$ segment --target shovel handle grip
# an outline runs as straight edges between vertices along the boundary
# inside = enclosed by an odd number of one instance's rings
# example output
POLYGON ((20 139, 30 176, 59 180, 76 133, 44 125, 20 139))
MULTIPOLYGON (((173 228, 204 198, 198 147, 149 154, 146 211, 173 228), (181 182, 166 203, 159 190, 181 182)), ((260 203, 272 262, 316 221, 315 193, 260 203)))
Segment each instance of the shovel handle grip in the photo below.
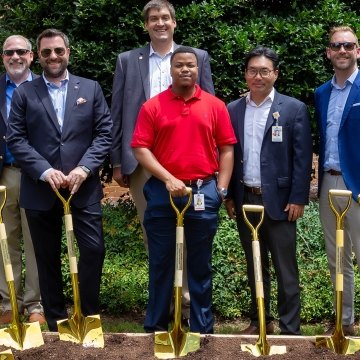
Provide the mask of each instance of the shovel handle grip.
POLYGON ((254 205, 244 204, 243 207, 244 211, 249 212, 262 212, 264 211, 264 207, 261 205, 254 205))
POLYGON ((330 189, 329 192, 330 195, 333 196, 338 196, 351 197, 352 193, 352 192, 348 190, 334 189, 330 189))
POLYGON ((185 212, 189 207, 191 203, 192 199, 192 190, 190 187, 186 187, 188 198, 188 200, 186 204, 180 213, 180 211, 176 206, 173 200, 171 193, 169 193, 170 202, 172 207, 176 213, 177 217, 177 226, 183 226, 183 219, 185 212))

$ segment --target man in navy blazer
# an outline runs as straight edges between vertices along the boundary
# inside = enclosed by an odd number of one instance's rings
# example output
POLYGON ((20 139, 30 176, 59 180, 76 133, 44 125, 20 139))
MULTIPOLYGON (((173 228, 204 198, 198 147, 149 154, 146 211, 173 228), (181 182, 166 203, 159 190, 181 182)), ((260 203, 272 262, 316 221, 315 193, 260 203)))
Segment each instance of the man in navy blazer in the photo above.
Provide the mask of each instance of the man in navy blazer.
MULTIPOLYGON (((352 255, 353 250, 360 268, 360 239, 359 235, 360 209, 357 201, 360 190, 360 154, 358 148, 358 139, 360 132, 360 76, 357 64, 360 54, 360 50, 356 34, 350 27, 344 26, 332 28, 329 35, 329 44, 326 51, 327 57, 331 62, 335 73, 333 78, 315 90, 315 105, 316 115, 320 137, 319 162, 319 188, 320 218, 324 232, 326 249, 331 276, 334 286, 336 274, 336 226, 335 217, 328 203, 328 189, 339 189, 352 191, 353 201, 350 208, 345 217, 344 260, 343 266, 344 278, 343 309, 342 314, 343 330, 346 335, 354 335, 354 275, 352 255)), ((345 208, 340 200, 334 204, 345 208)), ((327 331, 330 335, 335 328, 332 327, 327 331)))
MULTIPOLYGON (((150 98, 167 89, 171 83, 170 68, 170 58, 173 51, 180 46, 173 42, 174 31, 176 27, 175 9, 167 0, 150 0, 143 9, 144 24, 150 38, 151 42, 143 47, 124 52, 118 55, 113 82, 111 113, 114 124, 113 133, 113 140, 111 152, 111 160, 113 168, 113 177, 120 186, 130 187, 130 192, 135 203, 140 221, 143 226, 144 214, 146 207, 146 201, 143 194, 143 188, 146 181, 150 176, 136 160, 130 145, 139 111, 143 103, 150 98)), ((200 49, 194 49, 198 59, 198 77, 197 82, 204 91, 214 94, 214 88, 212 80, 208 53, 200 49)), ((188 300, 188 291, 186 277, 184 272, 183 298, 188 300)), ((147 240, 146 233, 143 228, 144 243, 147 250, 147 240)))
POLYGON ((79 280, 82 312, 86 315, 97 314, 99 310, 99 299, 100 281, 104 255, 104 248, 102 228, 102 216, 100 202, 103 194, 98 172, 101 165, 111 146, 111 133, 112 123, 109 110, 98 82, 71 75, 67 69, 70 51, 68 37, 57 29, 46 29, 37 38, 37 45, 39 60, 43 70, 42 76, 19 87, 14 93, 8 128, 7 139, 8 146, 22 169, 20 204, 25 208, 37 260, 41 293, 46 318, 50 331, 57 331, 56 321, 67 317, 62 284, 61 261, 60 263, 63 206, 53 190, 58 189, 67 198, 70 193, 74 195, 71 206, 75 234, 80 252, 79 265, 79 280))
MULTIPOLYGON (((19 206, 20 181, 21 177, 20 169, 13 156, 6 145, 5 138, 9 113, 10 113, 12 95, 16 87, 20 86, 23 82, 30 81, 38 77, 29 70, 33 59, 32 45, 28 39, 20 35, 11 35, 4 41, 2 57, 6 72, 0 76, 0 184, 6 186, 6 201, 2 213, 7 235, 7 240, 14 276, 14 280, 20 313, 27 312, 29 316, 29 322, 39 321, 41 324, 45 323, 41 301, 37 267, 34 250, 24 209, 19 206), (22 254, 24 249, 25 259, 25 273, 24 286, 22 286, 22 254)), ((0 324, 12 323, 12 314, 8 286, 6 281, 2 257, 0 257, 0 293, 4 310, 0 318, 0 324)))
MULTIPOLYGON (((270 251, 278 283, 278 309, 281 334, 300 334, 300 296, 299 279, 296 255, 296 220, 303 215, 304 205, 308 203, 312 160, 312 144, 308 111, 305 104, 295 99, 278 93, 273 86, 278 76, 279 58, 273 50, 260 46, 250 51, 245 58, 245 78, 250 91, 248 95, 229 104, 228 108, 238 142, 234 147, 235 156, 234 169, 228 196, 225 203, 229 216, 236 219, 241 242, 246 256, 248 277, 251 294, 250 326, 244 330, 243 334, 254 334, 259 333, 257 310, 251 233, 244 221, 242 213, 242 204, 263 205, 265 210, 264 221, 259 231, 260 245, 263 275, 267 330, 268 334, 274 331, 270 309, 270 290, 269 253, 270 251)), ((250 220, 257 223, 259 218, 249 213, 250 220)))

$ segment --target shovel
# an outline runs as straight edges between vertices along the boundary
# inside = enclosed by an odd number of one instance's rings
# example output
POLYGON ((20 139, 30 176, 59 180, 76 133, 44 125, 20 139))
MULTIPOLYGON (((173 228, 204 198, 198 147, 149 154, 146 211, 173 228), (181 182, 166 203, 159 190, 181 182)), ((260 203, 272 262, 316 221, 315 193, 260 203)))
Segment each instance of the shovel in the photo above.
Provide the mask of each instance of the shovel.
POLYGON ((79 343, 86 347, 104 348, 104 339, 103 332, 99 315, 84 316, 81 311, 80 290, 79 292, 77 261, 74 240, 74 235, 72 217, 70 210, 70 201, 72 197, 71 194, 67 200, 56 190, 56 194, 62 202, 64 207, 64 218, 66 234, 68 253, 72 286, 74 306, 71 318, 57 321, 59 336, 60 340, 79 343))
POLYGON ((11 349, 7 349, 9 350, 6 350, 2 352, 0 352, 0 360, 15 360, 14 356, 13 355, 11 349))
POLYGON ((9 253, 6 232, 2 217, 2 213, 6 200, 6 186, 0 186, 0 193, 3 194, 0 206, 0 241, 5 273, 5 278, 7 282, 12 311, 12 320, 11 324, 8 328, 0 329, 0 344, 3 345, 12 347, 18 350, 23 350, 40 346, 44 344, 40 326, 38 322, 22 324, 20 321, 15 288, 14 279, 11 261, 9 253))
POLYGON ((181 304, 183 273, 183 251, 184 233, 183 220, 185 211, 187 210, 191 203, 192 197, 192 189, 187 187, 188 195, 188 199, 187 203, 180 213, 173 201, 171 194, 169 194, 170 198, 170 202, 177 216, 176 239, 175 268, 175 276, 174 285, 175 301, 174 322, 172 332, 155 332, 155 340, 154 353, 157 358, 162 359, 170 359, 185 356, 190 352, 194 352, 200 348, 200 333, 185 332, 182 328, 181 321, 181 304))
POLYGON ((259 337, 255 345, 245 344, 241 345, 241 349, 250 353, 255 356, 281 354, 286 353, 286 346, 270 346, 267 341, 266 336, 266 327, 265 312, 264 295, 262 273, 261 262, 260 247, 258 235, 258 230, 264 219, 264 207, 261 205, 243 205, 243 214, 245 222, 252 232, 252 239, 253 237, 252 245, 255 281, 257 304, 259 324, 259 337), (255 228, 248 219, 247 212, 260 213, 260 220, 255 228))
POLYGON ((342 323, 342 313, 343 291, 343 260, 344 238, 344 218, 346 213, 350 207, 351 204, 352 192, 348 190, 340 190, 330 189, 328 195, 330 207, 334 213, 336 218, 336 281, 335 283, 336 299, 335 329, 331 337, 317 337, 315 343, 317 347, 324 347, 329 349, 338 354, 353 354, 359 350, 360 350, 360 340, 346 338, 344 335, 342 323), (347 198, 347 203, 343 210, 337 210, 334 205, 333 200, 336 197, 343 197, 347 198))

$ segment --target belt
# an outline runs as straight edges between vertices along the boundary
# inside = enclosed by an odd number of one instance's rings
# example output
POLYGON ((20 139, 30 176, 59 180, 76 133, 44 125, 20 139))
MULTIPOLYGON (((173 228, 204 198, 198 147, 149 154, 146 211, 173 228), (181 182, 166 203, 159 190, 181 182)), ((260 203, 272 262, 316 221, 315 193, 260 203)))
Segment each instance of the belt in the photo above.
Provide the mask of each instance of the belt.
POLYGON ((335 170, 331 169, 327 171, 326 172, 333 176, 338 176, 342 175, 342 172, 340 171, 335 170))
POLYGON ((20 165, 18 163, 14 162, 10 163, 4 163, 3 166, 5 167, 9 167, 20 168, 20 165))
POLYGON ((203 178, 199 178, 192 180, 180 180, 187 186, 197 185, 197 181, 202 179, 203 183, 207 183, 215 179, 215 175, 210 175, 208 176, 203 178))
POLYGON ((260 195, 262 194, 262 190, 261 187, 250 187, 245 185, 244 188, 245 192, 247 192, 251 193, 255 195, 260 195))

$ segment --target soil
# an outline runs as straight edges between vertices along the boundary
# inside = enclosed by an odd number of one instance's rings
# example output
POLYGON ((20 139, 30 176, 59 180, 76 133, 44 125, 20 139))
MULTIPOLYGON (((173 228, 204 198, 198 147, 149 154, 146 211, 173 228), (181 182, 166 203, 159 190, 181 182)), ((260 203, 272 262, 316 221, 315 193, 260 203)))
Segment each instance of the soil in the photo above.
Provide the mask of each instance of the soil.
MULTIPOLYGON (((22 351, 13 350, 14 359, 24 360, 65 359, 98 360, 103 359, 109 360, 156 359, 154 356, 154 343, 152 334, 105 334, 105 347, 101 349, 95 348, 86 348, 79 345, 68 342, 60 341, 56 333, 43 333, 45 345, 43 346, 22 351)), ((189 354, 183 358, 189 360, 230 360, 234 359, 238 360, 255 359, 251 353, 241 351, 241 344, 255 344, 258 336, 230 335, 208 335, 202 337, 200 349, 195 352, 189 354)), ((314 344, 314 337, 295 337, 277 336, 268 336, 267 340, 270 346, 277 345, 286 345, 286 353, 279 355, 272 355, 271 359, 284 360, 302 360, 306 359, 317 360, 332 360, 345 358, 345 355, 338 355, 330 350, 325 348, 317 348, 314 344)), ((359 359, 359 354, 347 355, 346 359, 359 359)), ((268 356, 261 356, 257 359, 268 359, 268 356)), ((0 351, 5 351, 4 347, 0 345, 0 351)))

